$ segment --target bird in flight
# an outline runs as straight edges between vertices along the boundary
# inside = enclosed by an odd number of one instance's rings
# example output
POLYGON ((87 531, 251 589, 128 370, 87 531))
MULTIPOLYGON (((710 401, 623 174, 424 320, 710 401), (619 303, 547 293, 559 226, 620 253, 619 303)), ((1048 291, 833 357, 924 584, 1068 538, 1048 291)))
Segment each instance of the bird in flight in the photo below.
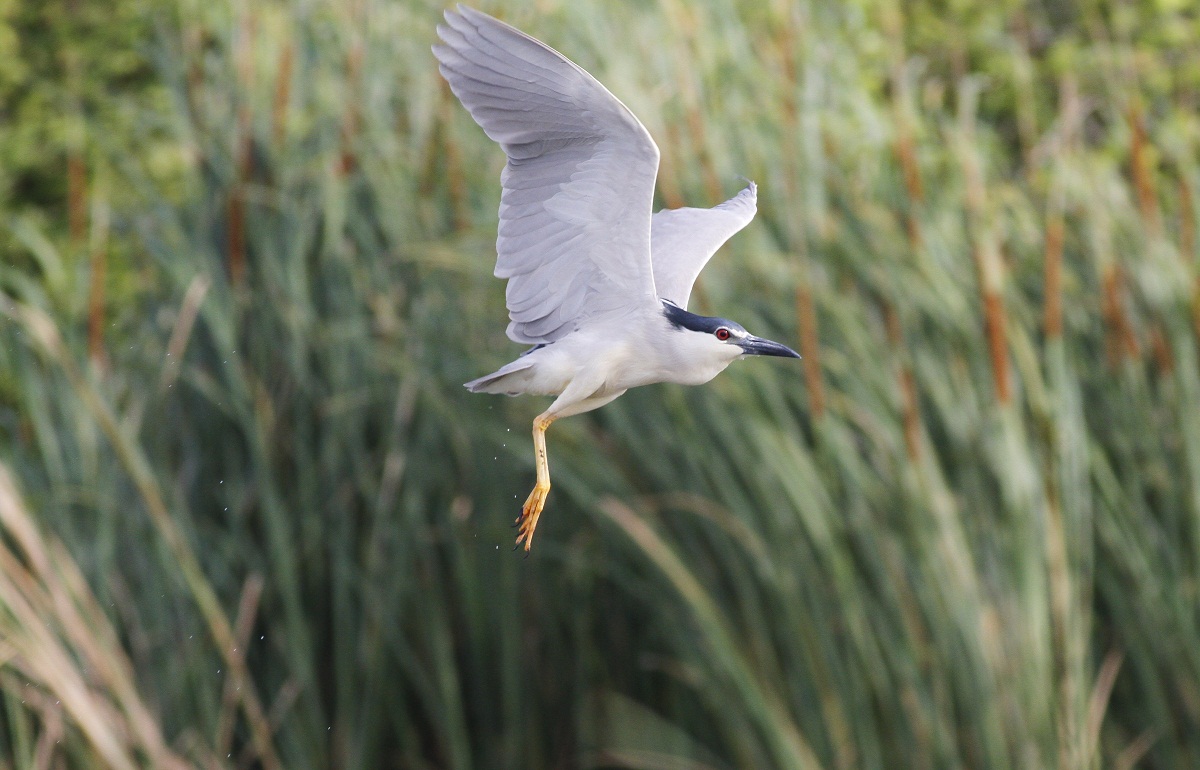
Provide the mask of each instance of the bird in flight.
POLYGON ((752 182, 734 197, 711 209, 688 207, 651 213, 660 151, 638 118, 589 73, 540 41, 480 11, 459 4, 436 29, 443 43, 432 47, 442 75, 471 116, 508 156, 502 175, 495 275, 507 280, 508 338, 533 347, 495 372, 465 384, 471 392, 558 396, 533 422, 536 482, 517 519, 517 545, 529 549, 551 485, 544 433, 556 419, 590 411, 611 402, 633 387, 662 382, 696 385, 709 381, 740 356, 761 355, 800 358, 788 346, 754 336, 732 320, 695 314, 686 310, 693 283, 714 252, 756 214, 756 186, 752 182))

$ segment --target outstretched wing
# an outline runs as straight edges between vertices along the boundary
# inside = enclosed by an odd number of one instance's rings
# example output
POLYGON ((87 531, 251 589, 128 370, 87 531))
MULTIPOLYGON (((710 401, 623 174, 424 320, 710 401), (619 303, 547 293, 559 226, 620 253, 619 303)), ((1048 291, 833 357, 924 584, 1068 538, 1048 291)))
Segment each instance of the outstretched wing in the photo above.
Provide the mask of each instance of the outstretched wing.
POLYGON ((509 159, 503 173, 495 276, 508 279, 506 298, 511 321, 507 333, 512 340, 530 344, 552 342, 573 330, 580 319, 594 314, 657 302, 650 258, 650 219, 659 152, 648 132, 627 108, 587 72, 541 42, 481 12, 459 5, 437 30, 444 43, 433 48, 448 85, 488 136, 500 144, 509 159))
POLYGON ((654 214, 651 223, 651 245, 654 279, 658 295, 686 310, 692 288, 701 271, 720 246, 752 220, 756 212, 756 185, 751 181, 739 194, 713 208, 707 209, 689 207, 663 210, 654 214))

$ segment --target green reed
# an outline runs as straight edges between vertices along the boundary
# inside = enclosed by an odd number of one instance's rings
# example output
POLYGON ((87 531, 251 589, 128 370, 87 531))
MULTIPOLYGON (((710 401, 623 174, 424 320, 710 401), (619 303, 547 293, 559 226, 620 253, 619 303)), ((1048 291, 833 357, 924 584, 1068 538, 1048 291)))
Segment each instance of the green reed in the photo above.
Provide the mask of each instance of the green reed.
POLYGON ((1169 30, 1190 22, 1165 6, 1134 18, 1107 4, 890 4, 752 3, 484 6, 577 59, 631 107, 661 143, 661 204, 714 205, 749 177, 760 183, 760 217, 706 269, 694 302, 804 350, 808 368, 768 362, 738 365, 704 388, 647 387, 591 414, 556 423, 549 437, 555 484, 531 558, 511 553, 511 522, 534 474, 528 427, 541 401, 472 396, 459 386, 519 352, 505 340, 502 284, 491 277, 500 155, 443 87, 429 52, 440 7, 426 2, 203 3, 178 0, 143 46, 168 97, 141 118, 160 140, 152 157, 112 136, 97 150, 110 170, 111 228, 96 236, 136 244, 107 268, 126 286, 97 354, 84 301, 94 259, 61 228, 20 217, 9 225, 24 261, 0 268, 0 510, 6 548, 0 570, 0 755, 9 766, 554 767, 1186 767, 1199 763, 1200 363, 1197 359, 1194 161, 1195 46, 1169 30))

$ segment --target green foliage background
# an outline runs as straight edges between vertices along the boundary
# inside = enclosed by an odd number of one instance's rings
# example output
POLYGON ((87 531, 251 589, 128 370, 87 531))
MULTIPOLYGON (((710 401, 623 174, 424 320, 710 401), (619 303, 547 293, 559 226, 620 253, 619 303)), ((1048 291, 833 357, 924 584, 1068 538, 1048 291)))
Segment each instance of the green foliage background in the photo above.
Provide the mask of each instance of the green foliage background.
POLYGON ((1179 0, 743 2, 486 3, 483 7, 571 55, 639 114, 662 148, 661 205, 713 205, 738 190, 740 174, 760 182, 760 216, 706 269, 695 303, 803 350, 803 367, 756 360, 701 388, 645 387, 594 413, 557 423, 548 436, 555 485, 530 559, 510 553, 510 523, 533 478, 529 426, 543 401, 472 396, 459 386, 518 353, 505 339, 502 285, 491 276, 501 154, 452 99, 428 52, 442 6, 418 0, 0 2, 0 762, 7 767, 1179 768, 1200 766, 1200 300, 1196 247, 1200 13, 1179 0))

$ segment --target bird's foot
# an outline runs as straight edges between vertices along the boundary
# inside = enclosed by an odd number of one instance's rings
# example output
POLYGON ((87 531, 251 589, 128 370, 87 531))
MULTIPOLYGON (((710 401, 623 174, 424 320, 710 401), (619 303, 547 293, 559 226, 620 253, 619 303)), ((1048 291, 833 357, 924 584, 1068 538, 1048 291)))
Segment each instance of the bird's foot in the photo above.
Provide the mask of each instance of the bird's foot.
POLYGON ((523 542, 526 553, 530 550, 534 533, 547 496, 550 488, 549 484, 544 485, 538 484, 533 489, 524 504, 521 515, 515 521, 519 528, 519 532, 515 545, 520 546, 523 542))

